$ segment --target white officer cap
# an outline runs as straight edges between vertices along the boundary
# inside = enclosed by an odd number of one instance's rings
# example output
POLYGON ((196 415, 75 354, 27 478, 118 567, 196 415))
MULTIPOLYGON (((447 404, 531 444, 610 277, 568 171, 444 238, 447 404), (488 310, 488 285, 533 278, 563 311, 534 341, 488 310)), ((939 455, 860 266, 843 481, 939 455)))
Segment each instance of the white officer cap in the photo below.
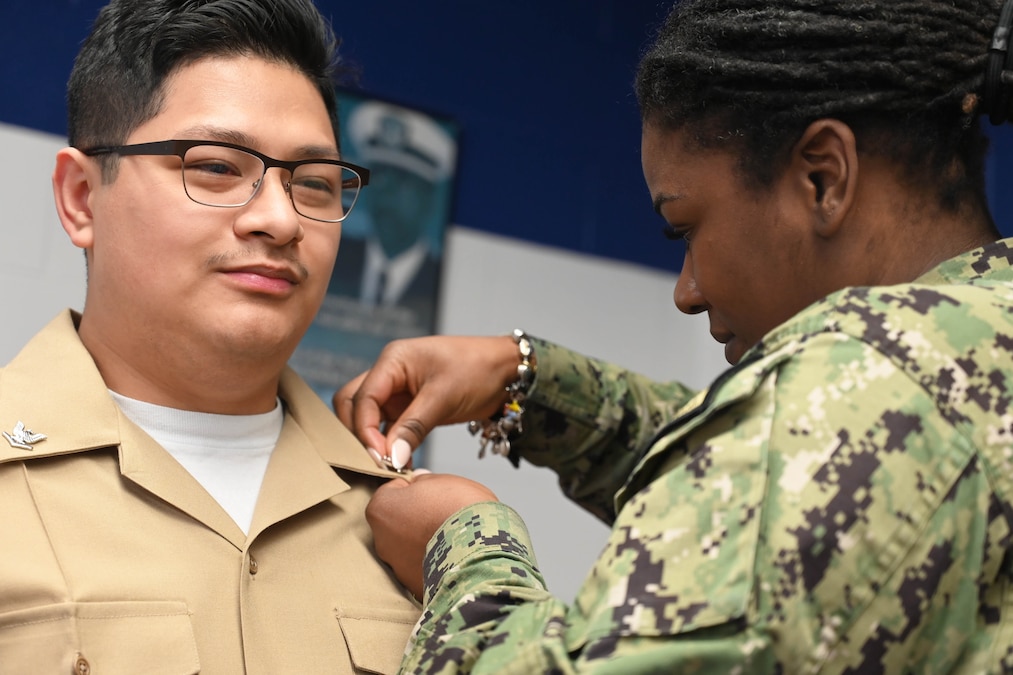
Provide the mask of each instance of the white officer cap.
POLYGON ((455 142, 445 130, 428 117, 400 106, 370 101, 359 104, 352 112, 347 123, 347 132, 361 161, 369 168, 371 164, 381 163, 396 166, 412 172, 434 183, 446 178, 453 170, 455 158, 455 142))

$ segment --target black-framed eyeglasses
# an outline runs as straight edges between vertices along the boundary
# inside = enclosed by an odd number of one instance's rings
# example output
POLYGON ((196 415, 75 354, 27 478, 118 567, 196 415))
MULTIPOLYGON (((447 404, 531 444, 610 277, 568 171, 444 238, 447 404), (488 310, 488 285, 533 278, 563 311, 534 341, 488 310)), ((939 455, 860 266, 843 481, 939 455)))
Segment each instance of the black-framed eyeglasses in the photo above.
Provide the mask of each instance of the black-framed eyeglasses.
POLYGON ((296 213, 314 220, 334 223, 342 221, 349 215, 358 198, 361 188, 369 183, 369 169, 334 159, 277 160, 247 147, 225 142, 202 140, 167 140, 127 145, 95 147, 81 150, 85 155, 94 156, 107 154, 130 155, 177 156, 181 159, 184 191, 193 202, 214 207, 241 207, 247 205, 261 189, 267 169, 275 167, 282 168, 291 175, 285 186, 296 213))

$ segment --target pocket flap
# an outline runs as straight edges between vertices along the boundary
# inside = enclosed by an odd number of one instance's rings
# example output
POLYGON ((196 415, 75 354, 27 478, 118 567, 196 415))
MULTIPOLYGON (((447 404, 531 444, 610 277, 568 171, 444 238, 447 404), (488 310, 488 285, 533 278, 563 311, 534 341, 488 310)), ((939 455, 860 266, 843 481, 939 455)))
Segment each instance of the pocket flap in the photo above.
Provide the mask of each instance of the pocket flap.
POLYGON ((381 612, 373 609, 366 612, 343 611, 338 617, 339 625, 344 636, 353 665, 358 669, 383 675, 392 675, 397 673, 407 644, 420 614, 416 611, 392 610, 381 612), (398 648, 392 648, 392 645, 402 645, 398 648))
POLYGON ((143 673, 155 675, 194 675, 201 669, 189 614, 185 603, 166 601, 120 602, 61 603, 0 614, 0 675, 34 672, 71 672, 77 660, 84 659, 93 673, 143 673))

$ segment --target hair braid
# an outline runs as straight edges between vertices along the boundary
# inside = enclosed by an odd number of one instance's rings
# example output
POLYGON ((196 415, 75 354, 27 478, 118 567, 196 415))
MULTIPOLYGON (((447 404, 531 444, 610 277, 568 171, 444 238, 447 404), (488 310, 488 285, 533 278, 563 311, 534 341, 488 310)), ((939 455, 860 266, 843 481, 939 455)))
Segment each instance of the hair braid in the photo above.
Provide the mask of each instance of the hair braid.
POLYGON ((982 87, 986 56, 1003 0, 684 0, 675 6, 639 65, 636 89, 645 121, 688 130, 697 143, 711 148, 737 142, 744 155, 742 165, 746 177, 761 185, 769 184, 789 149, 807 125, 820 117, 835 117, 853 126, 863 150, 887 153, 908 167, 911 180, 933 179, 940 189, 945 207, 953 208, 970 195, 984 200, 984 139, 978 126, 976 105, 967 106, 968 95, 978 96, 982 87))

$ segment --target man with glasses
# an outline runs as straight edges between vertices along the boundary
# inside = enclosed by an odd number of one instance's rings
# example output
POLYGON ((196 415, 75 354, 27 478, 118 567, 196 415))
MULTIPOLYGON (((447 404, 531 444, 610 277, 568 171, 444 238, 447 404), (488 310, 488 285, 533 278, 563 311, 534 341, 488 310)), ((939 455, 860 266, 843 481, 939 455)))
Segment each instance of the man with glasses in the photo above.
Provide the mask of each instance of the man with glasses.
POLYGON ((69 146, 58 153, 53 180, 57 212, 71 241, 86 252, 88 284, 84 311, 60 314, 0 374, 0 673, 105 672, 313 673, 394 672, 419 608, 375 558, 362 510, 385 477, 323 403, 286 364, 323 300, 338 248, 342 224, 369 178, 367 170, 341 160, 333 86, 336 41, 310 0, 114 0, 102 10, 76 61, 69 85, 69 146))

